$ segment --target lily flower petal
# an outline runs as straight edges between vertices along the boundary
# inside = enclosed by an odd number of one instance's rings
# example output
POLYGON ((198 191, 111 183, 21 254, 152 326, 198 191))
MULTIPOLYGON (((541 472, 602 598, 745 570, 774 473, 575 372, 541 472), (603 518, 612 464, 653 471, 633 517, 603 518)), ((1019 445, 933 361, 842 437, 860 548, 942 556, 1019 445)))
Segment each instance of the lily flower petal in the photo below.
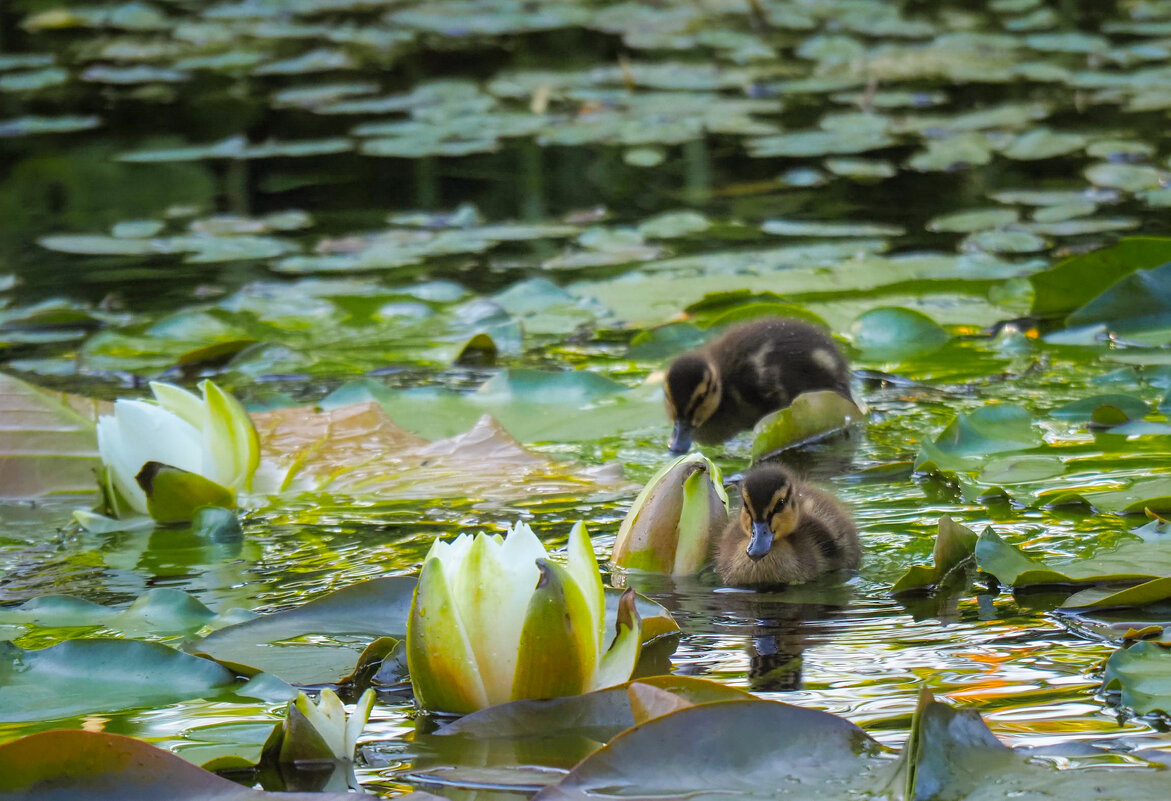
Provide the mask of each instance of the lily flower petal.
POLYGON ((591 670, 587 661, 592 635, 592 623, 585 599, 566 569, 542 558, 537 563, 540 570, 540 578, 530 600, 519 645, 517 667, 512 690, 512 698, 545 698, 578 694, 585 691, 591 670))
POLYGON ((617 630, 614 639, 600 661, 598 673, 591 689, 601 689, 623 683, 629 680, 641 653, 642 622, 637 610, 635 592, 631 589, 627 589, 620 600, 616 626, 617 630))
POLYGON ((458 606, 453 597, 443 561, 438 558, 428 558, 424 563, 409 615, 407 645, 408 666, 416 697, 423 706, 432 709, 456 713, 466 713, 488 706, 488 698, 458 606))
POLYGON ((616 566, 653 573, 683 575, 697 572, 707 558, 709 538, 726 524, 729 502, 722 486, 722 476, 718 468, 701 453, 680 456, 660 469, 637 496, 619 529, 611 562, 616 566))
POLYGON ((604 590, 597 561, 588 532, 583 522, 578 521, 571 530, 568 546, 567 570, 582 593, 588 606, 595 630, 595 658, 602 653, 605 630, 605 603, 604 590))

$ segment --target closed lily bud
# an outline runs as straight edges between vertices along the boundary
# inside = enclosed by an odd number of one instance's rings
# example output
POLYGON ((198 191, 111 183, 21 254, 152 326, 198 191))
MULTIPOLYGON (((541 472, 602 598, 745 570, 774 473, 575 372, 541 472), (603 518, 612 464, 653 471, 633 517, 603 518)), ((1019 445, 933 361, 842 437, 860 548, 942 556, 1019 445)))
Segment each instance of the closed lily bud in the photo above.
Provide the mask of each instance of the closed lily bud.
POLYGON ((612 562, 615 566, 658 574, 689 575, 698 572, 709 558, 711 537, 727 526, 728 502, 720 470, 702 454, 694 453, 674 460, 656 473, 636 498, 622 523, 613 549, 612 562))
POLYGON ((283 763, 337 761, 352 761, 358 737, 368 721, 375 698, 374 690, 368 688, 358 700, 352 713, 348 715, 341 701, 331 689, 321 689, 316 705, 302 692, 288 704, 286 718, 282 725, 282 737, 278 760, 283 763))
POLYGON ((116 515, 149 514, 161 520, 179 520, 199 505, 234 505, 238 490, 248 490, 259 461, 259 438, 241 403, 209 380, 201 383, 202 398, 177 386, 155 382, 150 385, 156 401, 118 399, 113 414, 100 417, 97 423, 98 449, 105 468, 105 486, 109 508, 116 515), (151 509, 150 498, 157 483, 168 495, 166 502, 151 509), (184 495, 191 495, 190 509, 184 509, 184 495))
POLYGON ((605 601, 599 568, 585 526, 578 522, 571 532, 565 565, 550 560, 544 546, 527 525, 518 522, 505 537, 462 534, 450 543, 437 540, 425 559, 408 620, 407 641, 408 665, 417 702, 427 710, 462 714, 513 700, 575 695, 628 681, 640 654, 641 621, 635 609, 633 591, 622 597, 615 634, 609 639, 605 630, 605 601))

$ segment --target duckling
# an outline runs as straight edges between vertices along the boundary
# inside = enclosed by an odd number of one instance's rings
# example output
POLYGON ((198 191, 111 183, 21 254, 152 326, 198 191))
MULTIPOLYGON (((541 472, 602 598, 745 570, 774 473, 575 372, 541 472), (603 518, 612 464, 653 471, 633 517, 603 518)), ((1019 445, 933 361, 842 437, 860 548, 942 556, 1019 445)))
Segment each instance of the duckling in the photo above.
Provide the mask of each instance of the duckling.
POLYGON ((727 585, 744 586, 786 584, 809 581, 824 573, 840 569, 857 569, 861 560, 861 544, 855 525, 846 510, 831 496, 800 481, 788 470, 778 465, 767 464, 750 469, 741 485, 742 510, 738 519, 731 520, 717 543, 716 566, 720 576, 727 585))
POLYGON ((687 453, 694 439, 706 444, 718 443, 753 425, 766 414, 786 406, 801 392, 831 389, 850 399, 848 363, 832 338, 814 325, 794 318, 768 317, 736 326, 699 350, 680 356, 669 366, 664 387, 668 414, 675 424, 668 449, 675 454, 687 453))

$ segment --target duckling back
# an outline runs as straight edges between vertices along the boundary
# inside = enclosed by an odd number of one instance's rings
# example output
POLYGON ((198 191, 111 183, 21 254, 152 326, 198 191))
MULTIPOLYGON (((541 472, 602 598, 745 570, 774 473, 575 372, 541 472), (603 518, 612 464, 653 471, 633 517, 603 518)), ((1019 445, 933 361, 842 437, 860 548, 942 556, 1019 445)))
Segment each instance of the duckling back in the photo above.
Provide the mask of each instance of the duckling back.
POLYGON ((856 569, 860 566, 862 550, 856 527, 850 515, 842 505, 828 494, 803 483, 797 483, 794 491, 800 505, 800 521, 790 534, 775 541, 770 551, 759 559, 753 559, 745 552, 750 533, 744 530, 742 516, 733 517, 717 543, 716 569, 724 583, 731 586, 762 586, 808 582, 823 574, 844 569, 856 569))
POLYGON ((819 390, 833 390, 850 399, 850 375, 847 361, 832 337, 814 325, 798 319, 771 317, 756 320, 734 327, 707 346, 707 351, 718 371, 723 389, 720 405, 708 421, 696 430, 695 439, 707 443, 723 441, 739 431, 753 426, 764 415, 786 406, 800 393, 819 390))

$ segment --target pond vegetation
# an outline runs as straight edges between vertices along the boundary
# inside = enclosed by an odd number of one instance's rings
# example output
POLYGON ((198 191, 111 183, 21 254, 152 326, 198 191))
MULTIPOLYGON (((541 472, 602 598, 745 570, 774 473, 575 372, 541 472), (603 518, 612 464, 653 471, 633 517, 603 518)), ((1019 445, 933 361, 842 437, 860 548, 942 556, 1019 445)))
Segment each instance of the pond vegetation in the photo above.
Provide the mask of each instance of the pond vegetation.
MULTIPOLYGON (((62 728, 127 735, 272 789, 345 790, 346 780, 229 772, 255 763, 296 687, 338 686, 350 705, 372 680, 379 693, 353 771, 366 792, 390 796, 420 788, 452 798, 536 792, 636 721, 615 763, 588 763, 541 797, 597 795, 633 782, 639 765, 673 776, 707 756, 694 732, 729 732, 767 785, 780 756, 751 746, 779 727, 808 731, 837 776, 805 775, 833 798, 901 791, 927 800, 943 785, 970 799, 1051 790, 1089 799, 1094 777, 1153 794, 1150 766, 1170 759, 1171 651, 1158 642, 1171 599, 1171 249, 1165 211, 1171 204, 1171 2, 707 0, 685 3, 483 0, 162 0, 89 5, 13 0, 0 7, 0 739, 14 765, 45 749, 27 736, 62 728), (416 575, 435 538, 528 524, 550 549, 563 549, 580 519, 603 565, 638 490, 669 463, 661 369, 730 324, 769 313, 826 326, 849 354, 861 419, 837 435, 781 456, 851 506, 865 549, 859 574, 766 593, 724 587, 713 570, 673 577, 614 569, 606 583, 638 590, 647 672, 674 672, 631 689, 562 700, 540 714, 595 721, 595 726, 522 738, 535 712, 477 713, 440 732, 414 709, 401 642, 416 575), (191 387, 209 377, 244 402, 259 432, 259 470, 237 525, 216 517, 179 527, 130 526, 73 511, 97 504, 95 417, 159 380, 191 387), (1001 768, 999 788, 963 784, 966 772, 1001 768), (752 705, 739 691, 808 709, 752 705), (941 730, 967 738, 949 752, 941 730)), ((858 411, 810 397, 751 432, 703 450, 725 477, 858 411)), ((725 764, 707 780, 742 794, 764 793, 725 764)), ((673 797, 707 788, 650 783, 642 791, 673 797)))

